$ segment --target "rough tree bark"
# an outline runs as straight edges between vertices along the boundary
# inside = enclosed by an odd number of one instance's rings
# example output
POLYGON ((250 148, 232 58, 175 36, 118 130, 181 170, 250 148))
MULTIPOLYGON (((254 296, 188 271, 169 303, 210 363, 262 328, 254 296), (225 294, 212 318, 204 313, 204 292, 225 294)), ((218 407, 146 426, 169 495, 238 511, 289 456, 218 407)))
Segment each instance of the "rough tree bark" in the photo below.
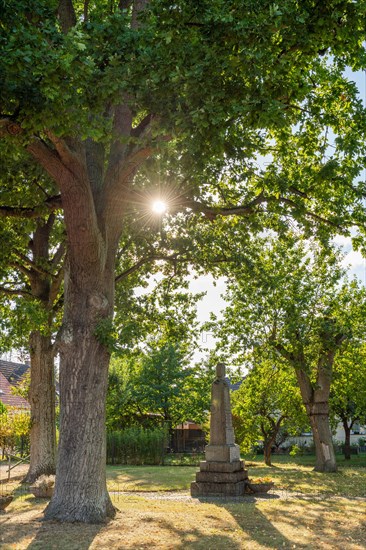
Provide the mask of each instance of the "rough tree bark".
MULTIPOLYGON (((121 103, 110 110, 113 118, 112 139, 109 149, 90 139, 83 141, 75 137, 58 138, 50 129, 46 131, 48 142, 35 138, 28 146, 28 150, 53 179, 61 192, 67 238, 67 256, 65 268, 65 305, 62 334, 60 344, 60 431, 55 492, 45 512, 46 519, 92 523, 103 522, 116 513, 106 488, 105 467, 106 463, 105 410, 108 370, 110 355, 107 343, 108 331, 113 315, 115 276, 115 261, 126 208, 130 197, 131 184, 139 167, 152 151, 149 141, 152 120, 150 114, 133 129, 133 116, 126 97, 121 97, 121 103), (132 132, 135 138, 143 138, 144 146, 129 142, 132 132)), ((60 16, 64 33, 68 31, 76 21, 71 2, 67 0, 60 3, 60 16)), ((137 0, 133 6, 133 26, 137 26, 137 12, 144 8, 147 0, 137 0)))
MULTIPOLYGON (((151 149, 147 147, 140 149, 126 146, 119 138, 112 146, 109 155, 109 163, 104 160, 103 147, 90 141, 85 142, 72 138, 61 139, 48 132, 51 145, 36 139, 28 146, 28 150, 54 179, 61 192, 67 238, 67 252, 64 288, 65 304, 63 324, 60 341, 58 345, 61 357, 60 370, 60 434, 55 491, 51 501, 45 512, 45 518, 66 521, 101 522, 114 515, 114 510, 106 488, 105 467, 105 405, 108 369, 110 354, 107 342, 114 306, 115 260, 123 224, 123 216, 128 199, 130 185, 140 164, 150 155, 151 149)), ((130 134, 132 130, 132 117, 128 108, 122 105, 115 108, 116 114, 114 132, 120 136, 130 134)))
POLYGON ((56 519, 64 521, 103 522, 106 518, 114 516, 114 509, 106 488, 105 466, 106 461, 105 424, 105 408, 108 368, 110 355, 106 346, 96 334, 101 327, 103 320, 111 318, 113 307, 114 279, 114 260, 103 272, 96 268, 82 272, 69 260, 67 270, 65 296, 66 307, 62 339, 60 346, 61 361, 60 368, 60 391, 61 399, 60 434, 55 492, 45 514, 46 519, 56 519))
POLYGON ((60 265, 63 255, 63 245, 61 244, 52 259, 50 251, 50 235, 56 218, 52 213, 47 220, 39 219, 30 244, 32 256, 28 266, 24 268, 29 281, 32 295, 39 303, 45 317, 46 330, 42 332, 36 330, 32 331, 29 340, 31 363, 30 399, 31 411, 30 456, 30 466, 24 481, 30 483, 34 482, 41 475, 55 474, 56 466, 55 392, 54 365, 54 347, 51 334, 55 307, 63 276, 63 270, 60 265), (45 270, 48 265, 50 270, 45 270))
POLYGON ((29 397, 31 407, 30 460, 29 469, 24 481, 32 484, 39 476, 55 474, 56 466, 56 440, 55 417, 55 391, 54 368, 54 349, 50 336, 45 336, 37 331, 33 331, 30 337, 31 379, 29 397))
POLYGON ((319 353, 316 368, 316 380, 314 384, 310 378, 311 369, 307 364, 306 359, 301 341, 298 339, 298 353, 289 352, 280 342, 275 344, 276 350, 294 367, 303 402, 305 406, 312 430, 316 454, 315 471, 324 472, 337 472, 337 467, 329 416, 329 401, 334 359, 337 351, 347 336, 341 332, 337 334, 323 332, 320 336, 323 347, 319 353))
POLYGON ((329 398, 331 378, 331 369, 318 365, 318 372, 317 383, 313 386, 305 368, 300 369, 296 369, 296 373, 302 397, 309 419, 313 434, 313 438, 316 454, 315 471, 322 472, 336 472, 337 468, 336 459, 333 444, 329 416, 329 398))

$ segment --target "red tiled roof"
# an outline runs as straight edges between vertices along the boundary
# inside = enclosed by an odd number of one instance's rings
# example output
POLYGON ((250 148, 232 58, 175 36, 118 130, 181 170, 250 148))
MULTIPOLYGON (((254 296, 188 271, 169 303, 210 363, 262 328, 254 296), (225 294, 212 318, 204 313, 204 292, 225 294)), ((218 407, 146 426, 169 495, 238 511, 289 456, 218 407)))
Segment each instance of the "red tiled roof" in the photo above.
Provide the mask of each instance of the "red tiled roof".
POLYGON ((12 393, 11 385, 2 373, 0 373, 0 401, 6 406, 10 406, 19 409, 23 409, 30 410, 30 404, 23 397, 16 395, 12 393))

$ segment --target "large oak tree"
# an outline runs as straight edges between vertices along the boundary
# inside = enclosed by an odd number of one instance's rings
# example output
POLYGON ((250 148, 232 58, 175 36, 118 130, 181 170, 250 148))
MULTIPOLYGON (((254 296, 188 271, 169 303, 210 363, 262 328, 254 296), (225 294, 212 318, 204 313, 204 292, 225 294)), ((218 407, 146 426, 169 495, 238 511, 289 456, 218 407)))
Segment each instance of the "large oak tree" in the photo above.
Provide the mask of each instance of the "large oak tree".
MULTIPOLYGON (((179 173, 199 174, 211 158, 248 157, 263 142, 262 131, 267 128, 284 128, 295 121, 303 100, 317 83, 316 69, 319 57, 329 50, 337 59, 350 60, 363 52, 365 5, 344 0, 324 3, 285 1, 278 7, 270 2, 226 1, 203 2, 152 0, 149 5, 143 0, 112 2, 22 0, 2 3, 1 30, 1 124, 4 135, 26 149, 51 177, 60 191, 64 213, 68 248, 65 271, 65 310, 60 348, 61 422, 56 487, 45 517, 71 521, 100 521, 115 514, 105 484, 105 445, 104 422, 109 352, 99 326, 106 327, 113 314, 116 254, 128 211, 141 198, 133 182, 142 163, 169 140, 176 145, 169 150, 179 164, 179 173)), ((215 217, 218 211, 196 200, 210 197, 190 178, 179 187, 177 203, 215 217)), ((239 207, 238 214, 252 215, 257 206, 268 203, 268 195, 252 191, 233 195, 228 208, 239 207)))

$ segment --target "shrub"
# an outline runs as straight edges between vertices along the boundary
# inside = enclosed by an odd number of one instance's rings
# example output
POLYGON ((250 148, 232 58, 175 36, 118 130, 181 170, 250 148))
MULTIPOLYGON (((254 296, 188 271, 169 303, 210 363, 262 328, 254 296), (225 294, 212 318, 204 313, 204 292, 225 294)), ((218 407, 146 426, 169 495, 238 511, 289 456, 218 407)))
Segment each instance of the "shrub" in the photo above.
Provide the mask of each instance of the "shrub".
POLYGON ((2 449, 2 455, 9 453, 13 454, 18 452, 22 457, 29 453, 30 414, 26 411, 19 411, 11 407, 3 408, 1 413, 0 411, 0 449, 2 449))
POLYGON ((158 465, 163 463, 165 451, 167 444, 167 430, 163 428, 147 429, 139 427, 134 427, 119 431, 115 431, 107 433, 107 464, 125 464, 140 465, 144 464, 153 465, 158 465))
POLYGON ((303 454, 303 450, 299 445, 295 444, 294 443, 291 447, 290 453, 289 451, 290 456, 294 457, 303 454))

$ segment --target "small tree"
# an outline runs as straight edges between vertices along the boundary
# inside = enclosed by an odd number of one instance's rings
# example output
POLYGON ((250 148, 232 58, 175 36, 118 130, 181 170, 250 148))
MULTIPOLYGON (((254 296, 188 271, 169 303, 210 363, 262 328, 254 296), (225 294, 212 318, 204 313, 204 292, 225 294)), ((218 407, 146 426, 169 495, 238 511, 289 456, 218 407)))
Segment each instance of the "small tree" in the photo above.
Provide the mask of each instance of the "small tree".
POLYGON ((281 429, 285 429, 289 435, 295 435, 307 425, 306 411, 302 403, 294 372, 282 361, 263 356, 257 351, 254 365, 245 378, 238 391, 234 392, 232 396, 233 408, 233 414, 235 421, 236 438, 243 450, 249 450, 259 439, 263 440, 265 463, 271 467, 271 453, 281 429))
POLYGON ((108 431, 118 430, 133 426, 141 420, 139 405, 135 402, 133 389, 135 385, 136 371, 139 357, 134 356, 132 357, 113 357, 111 361, 108 380, 108 386, 106 406, 106 423, 108 431))
POLYGON ((230 303, 218 330, 231 353, 242 352, 259 343, 273 350, 294 369, 312 429, 316 453, 315 471, 337 471, 329 418, 329 398, 333 364, 339 350, 362 330, 365 317, 365 291, 355 282, 349 283, 345 281, 340 288, 343 272, 340 266, 340 260, 336 253, 322 250, 316 244, 311 250, 294 234, 289 239, 277 242, 268 237, 255 243, 257 251, 251 254, 256 259, 232 272, 227 299, 230 303))
POLYGON ((32 482, 42 474, 54 474, 56 467, 55 392, 54 367, 54 357, 56 352, 55 335, 59 327, 62 305, 63 259, 65 251, 62 220, 61 216, 56 212, 61 206, 59 199, 54 197, 55 187, 34 162, 19 152, 13 159, 9 154, 9 149, 1 142, 1 179, 0 202, 7 202, 8 208, 1 211, 2 222, 0 232, 2 247, 0 253, 0 305, 1 309, 0 338, 4 348, 26 349, 30 357, 30 369, 31 375, 28 399, 31 406, 30 465, 25 481, 32 482), (23 184, 33 180, 34 186, 25 192, 23 184), (37 208, 39 201, 47 200, 48 208, 37 208), (22 206, 26 200, 28 204, 26 208, 22 206))
POLYGON ((332 414, 341 421, 344 429, 345 435, 344 456, 348 461, 351 457, 351 448, 350 435, 355 422, 366 422, 366 347, 364 343, 354 345, 350 344, 336 359, 334 366, 330 397, 330 409, 332 414))

